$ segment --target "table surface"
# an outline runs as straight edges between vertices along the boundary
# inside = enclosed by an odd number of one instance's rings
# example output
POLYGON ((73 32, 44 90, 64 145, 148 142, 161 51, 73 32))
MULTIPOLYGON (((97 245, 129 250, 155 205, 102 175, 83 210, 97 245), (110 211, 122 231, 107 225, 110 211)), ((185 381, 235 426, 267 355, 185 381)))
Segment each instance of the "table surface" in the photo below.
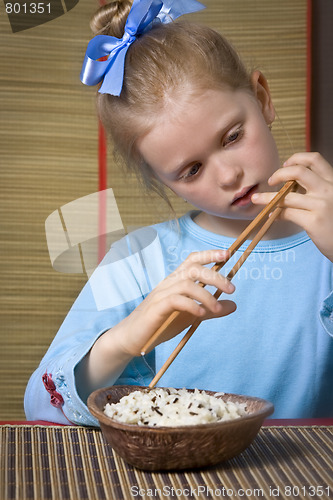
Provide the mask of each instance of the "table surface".
POLYGON ((249 498, 310 499, 333 499, 333 418, 319 421, 291 421, 291 426, 280 420, 277 426, 274 420, 263 426, 251 446, 238 456, 217 466, 205 469, 170 472, 149 472, 136 469, 123 461, 106 442, 99 429, 74 426, 43 425, 37 422, 9 423, 0 425, 0 499, 73 500, 99 500, 103 499, 118 500, 135 498, 182 499, 249 498))

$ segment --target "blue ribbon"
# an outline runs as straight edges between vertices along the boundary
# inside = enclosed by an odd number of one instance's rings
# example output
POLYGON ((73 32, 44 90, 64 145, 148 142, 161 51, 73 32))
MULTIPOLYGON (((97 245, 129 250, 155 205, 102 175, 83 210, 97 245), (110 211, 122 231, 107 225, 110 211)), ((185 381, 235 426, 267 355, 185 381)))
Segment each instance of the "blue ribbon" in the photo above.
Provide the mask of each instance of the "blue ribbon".
POLYGON ((123 83, 125 59, 127 51, 130 46, 135 40, 137 36, 151 29, 155 23, 167 23, 172 21, 181 15, 198 11, 206 7, 196 0, 134 0, 126 22, 123 37, 120 39, 112 36, 104 35, 97 35, 89 42, 85 56, 80 77, 83 84, 90 85, 95 85, 104 80, 98 92, 119 96, 121 92, 123 83), (98 60, 107 56, 108 59, 103 61, 98 60))

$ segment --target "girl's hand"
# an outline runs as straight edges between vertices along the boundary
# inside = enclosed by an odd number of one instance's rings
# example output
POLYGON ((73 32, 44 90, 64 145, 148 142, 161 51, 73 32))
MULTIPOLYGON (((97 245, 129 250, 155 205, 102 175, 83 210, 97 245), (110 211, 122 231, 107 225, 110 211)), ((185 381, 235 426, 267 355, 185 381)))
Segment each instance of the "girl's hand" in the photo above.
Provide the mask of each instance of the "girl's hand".
POLYGON ((192 323, 197 317, 202 320, 224 316, 233 312, 236 308, 234 302, 226 300, 222 301, 217 300, 208 290, 199 285, 199 281, 207 285, 211 285, 228 294, 232 293, 235 288, 225 277, 205 265, 226 260, 228 256, 228 251, 213 250, 193 253, 169 276, 162 281, 143 301, 131 314, 115 326, 101 335, 96 341, 92 348, 79 364, 76 371, 81 381, 81 387, 85 387, 86 395, 105 384, 111 385, 116 380, 133 357, 140 356, 143 347, 156 331, 174 311, 182 312, 152 347, 175 336, 192 323))
POLYGON ((191 253, 181 265, 158 285, 132 313, 113 329, 115 335, 117 328, 121 334, 118 339, 122 346, 123 351, 133 356, 139 356, 143 347, 155 332, 174 311, 182 312, 159 339, 157 343, 161 343, 173 337, 192 324, 196 318, 203 320, 224 316, 233 312, 236 308, 234 302, 226 300, 219 301, 207 290, 198 284, 211 285, 229 294, 233 292, 235 288, 225 277, 205 265, 225 260, 229 252, 217 250, 199 252, 191 253))
MULTIPOLYGON (((289 158, 280 169, 275 172, 267 182, 272 186, 292 180, 296 180, 303 190, 289 193, 281 203, 280 206, 285 208, 280 215, 280 219, 291 221, 304 229, 308 234, 320 251, 329 259, 333 262, 333 167, 318 153, 296 153, 289 158)), ((254 204, 266 204, 273 198, 276 193, 257 193, 251 197, 254 204)))

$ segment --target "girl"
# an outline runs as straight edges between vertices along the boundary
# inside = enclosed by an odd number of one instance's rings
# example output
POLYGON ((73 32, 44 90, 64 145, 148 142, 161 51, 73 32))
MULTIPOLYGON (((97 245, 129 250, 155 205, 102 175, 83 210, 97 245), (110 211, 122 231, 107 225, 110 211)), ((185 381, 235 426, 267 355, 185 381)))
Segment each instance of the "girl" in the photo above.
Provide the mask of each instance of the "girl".
POLYGON ((333 293, 333 174, 331 166, 317 153, 298 153, 289 158, 281 168, 277 148, 270 130, 275 114, 267 81, 260 71, 248 73, 235 51, 222 36, 208 28, 182 22, 164 23, 176 15, 171 2, 125 0, 111 3, 97 13, 92 24, 98 35, 89 44, 82 74, 83 82, 93 84, 102 81, 97 100, 99 114, 117 147, 129 164, 138 170, 148 186, 165 196, 164 185, 198 208, 178 219, 139 230, 114 244, 77 299, 40 365, 31 378, 26 391, 25 406, 27 418, 98 425, 86 407, 87 395, 97 388, 114 384, 148 384, 178 343, 184 329, 198 317, 202 324, 159 382, 161 386, 199 388, 260 396, 275 404, 275 417, 318 417, 333 415, 333 293), (286 196, 280 221, 275 222, 236 277, 236 286, 210 268, 213 262, 224 260, 232 242, 285 182, 294 178, 301 189, 286 196), (140 356, 141 348, 174 310, 182 312, 144 358, 140 356), (216 300, 212 294, 215 287, 232 296, 233 300, 216 300), (96 61, 106 54, 110 55, 108 61, 96 61))

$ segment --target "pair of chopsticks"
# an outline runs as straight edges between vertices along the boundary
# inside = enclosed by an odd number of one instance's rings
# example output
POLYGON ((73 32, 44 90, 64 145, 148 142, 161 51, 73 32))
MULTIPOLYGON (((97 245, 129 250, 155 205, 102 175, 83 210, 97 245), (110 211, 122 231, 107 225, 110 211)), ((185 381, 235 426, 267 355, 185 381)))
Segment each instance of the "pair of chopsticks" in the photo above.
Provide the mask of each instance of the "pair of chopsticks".
MULTIPOLYGON (((249 245, 233 267, 226 277, 229 281, 233 278, 248 257, 279 215, 283 209, 277 205, 290 192, 296 189, 297 185, 296 181, 288 181, 280 190, 271 201, 246 228, 229 248, 228 251, 229 252, 228 259, 222 262, 218 262, 211 268, 218 272, 247 239, 254 229, 259 227, 263 224, 249 245), (267 222, 263 222, 266 217, 268 217, 267 222)), ((161 368, 149 385, 149 388, 153 388, 191 337, 202 321, 197 318, 194 322, 180 342, 161 368)), ((141 355, 145 355, 146 352, 162 334, 165 330, 181 313, 180 311, 174 311, 161 326, 152 336, 142 349, 141 355)), ((218 289, 213 296, 218 299, 223 292, 218 289)), ((203 287, 206 286, 200 282, 199 285, 203 287)))

